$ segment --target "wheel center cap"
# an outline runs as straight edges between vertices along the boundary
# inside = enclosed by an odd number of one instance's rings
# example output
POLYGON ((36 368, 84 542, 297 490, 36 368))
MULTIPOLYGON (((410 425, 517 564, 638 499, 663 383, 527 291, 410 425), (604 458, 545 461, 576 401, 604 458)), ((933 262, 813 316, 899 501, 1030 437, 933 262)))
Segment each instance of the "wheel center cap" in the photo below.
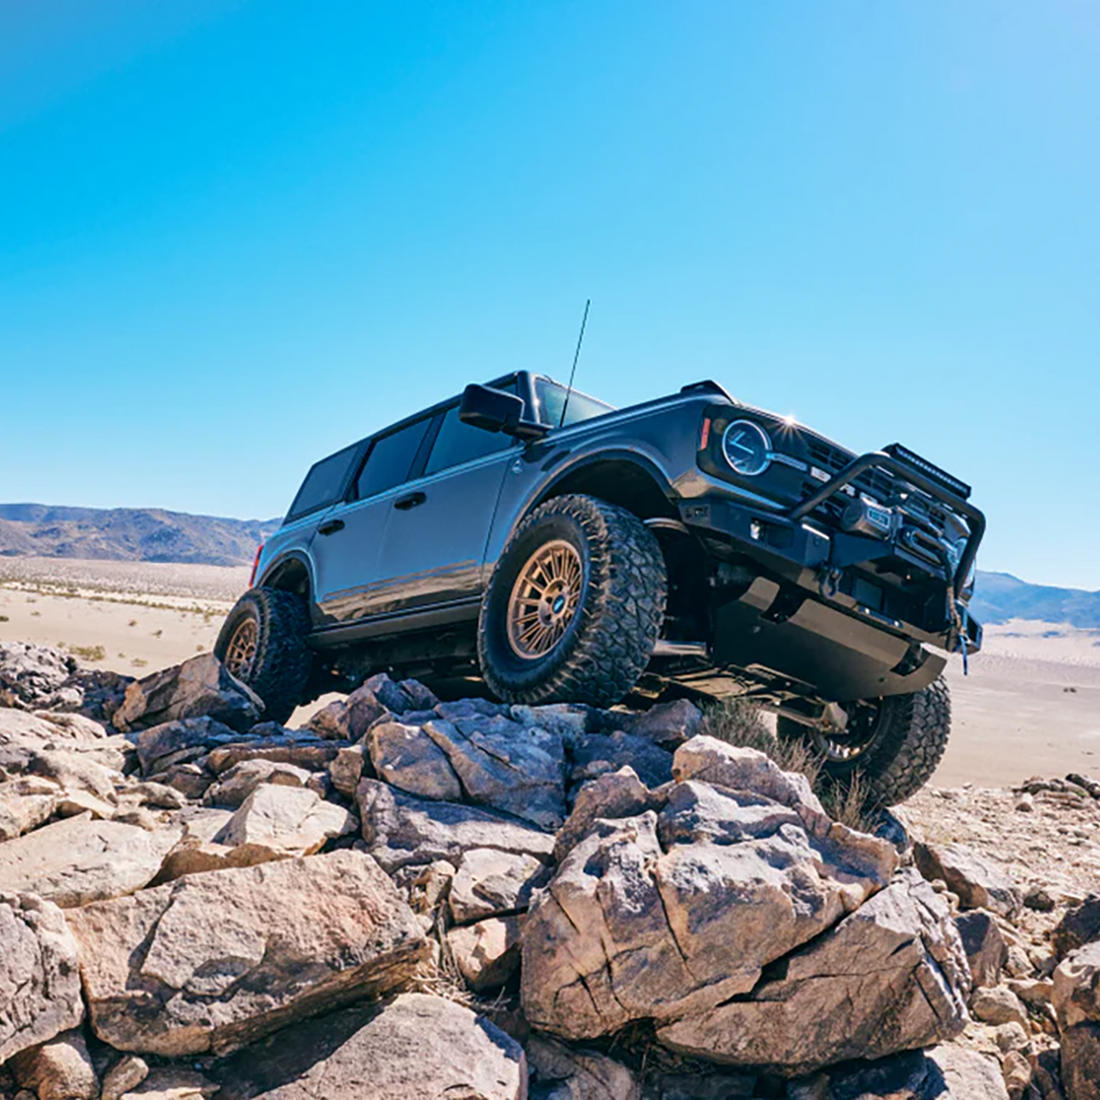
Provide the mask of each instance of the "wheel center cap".
POLYGON ((560 615, 566 606, 566 600, 564 594, 559 594, 553 601, 551 606, 552 612, 556 615, 560 615))

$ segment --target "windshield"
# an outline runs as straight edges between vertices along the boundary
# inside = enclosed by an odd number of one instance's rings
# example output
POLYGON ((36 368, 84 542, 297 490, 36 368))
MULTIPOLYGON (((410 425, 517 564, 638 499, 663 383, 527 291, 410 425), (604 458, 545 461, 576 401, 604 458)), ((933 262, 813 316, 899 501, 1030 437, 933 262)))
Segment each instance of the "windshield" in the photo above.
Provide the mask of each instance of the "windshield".
POLYGON ((539 410, 539 422, 557 428, 562 421, 562 410, 567 409, 563 426, 568 426, 615 411, 614 407, 575 390, 569 393, 567 407, 566 402, 567 388, 549 379, 540 377, 535 379, 535 386, 539 410))

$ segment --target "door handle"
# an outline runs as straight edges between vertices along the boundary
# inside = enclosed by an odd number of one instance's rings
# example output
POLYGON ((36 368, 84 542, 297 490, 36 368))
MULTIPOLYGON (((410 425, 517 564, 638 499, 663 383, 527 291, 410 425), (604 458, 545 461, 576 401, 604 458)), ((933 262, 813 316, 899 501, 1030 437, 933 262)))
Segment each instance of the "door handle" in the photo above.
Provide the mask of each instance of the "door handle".
POLYGON ((343 521, 339 519, 335 519, 322 524, 318 529, 318 534, 325 536, 330 535, 344 529, 345 525, 343 521))
POLYGON ((427 499, 425 493, 417 491, 400 498, 394 502, 394 508, 401 510, 408 510, 424 503, 427 499))

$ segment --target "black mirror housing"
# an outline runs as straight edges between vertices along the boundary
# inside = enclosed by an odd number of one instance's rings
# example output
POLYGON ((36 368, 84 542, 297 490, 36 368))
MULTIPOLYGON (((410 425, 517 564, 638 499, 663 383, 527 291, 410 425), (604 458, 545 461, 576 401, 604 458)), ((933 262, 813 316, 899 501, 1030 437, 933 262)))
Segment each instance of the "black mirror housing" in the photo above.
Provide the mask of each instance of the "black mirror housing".
POLYGON ((500 432, 526 439, 539 438, 546 432, 545 426, 523 420, 524 402, 519 396, 480 384, 469 384, 464 391, 459 412, 459 421, 487 431, 500 432))

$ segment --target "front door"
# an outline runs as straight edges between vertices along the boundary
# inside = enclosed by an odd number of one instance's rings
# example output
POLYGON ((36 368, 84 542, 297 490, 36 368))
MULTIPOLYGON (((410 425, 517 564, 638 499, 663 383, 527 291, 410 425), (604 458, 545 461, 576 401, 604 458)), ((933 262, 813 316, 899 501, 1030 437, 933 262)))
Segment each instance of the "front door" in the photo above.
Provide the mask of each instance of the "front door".
POLYGON ((440 605, 474 604, 481 594, 481 576, 488 537, 504 478, 516 455, 514 438, 461 423, 456 404, 444 413, 421 476, 407 483, 394 497, 380 549, 377 571, 381 581, 372 604, 376 614, 398 614, 440 605))

